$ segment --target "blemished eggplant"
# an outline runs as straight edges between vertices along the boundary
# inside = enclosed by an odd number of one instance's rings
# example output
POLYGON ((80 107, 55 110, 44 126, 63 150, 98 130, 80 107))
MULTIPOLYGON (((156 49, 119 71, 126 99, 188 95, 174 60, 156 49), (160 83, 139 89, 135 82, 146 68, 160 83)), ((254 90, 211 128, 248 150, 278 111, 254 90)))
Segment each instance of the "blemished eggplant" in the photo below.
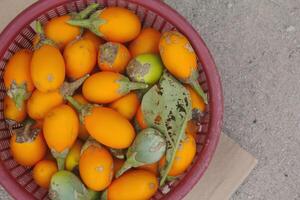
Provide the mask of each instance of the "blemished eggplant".
POLYGON ((51 179, 49 194, 49 198, 52 200, 72 200, 70 199, 79 200, 95 200, 100 198, 100 193, 87 189, 77 176, 75 175, 71 172, 63 170, 62 170, 53 175, 51 179))
POLYGON ((117 172, 116 177, 117 177, 121 176, 124 172, 128 170, 132 167, 138 167, 143 165, 150 164, 154 163, 160 160, 165 153, 166 149, 166 140, 158 130, 152 128, 148 128, 143 130, 136 136, 136 137, 132 145, 128 150, 127 155, 127 159, 121 169, 117 172))
POLYGON ((138 56, 131 60, 126 69, 127 74, 129 77, 131 81, 147 83, 147 84, 152 85, 156 83, 160 78, 163 72, 163 64, 159 56, 155 54, 143 54, 138 56))

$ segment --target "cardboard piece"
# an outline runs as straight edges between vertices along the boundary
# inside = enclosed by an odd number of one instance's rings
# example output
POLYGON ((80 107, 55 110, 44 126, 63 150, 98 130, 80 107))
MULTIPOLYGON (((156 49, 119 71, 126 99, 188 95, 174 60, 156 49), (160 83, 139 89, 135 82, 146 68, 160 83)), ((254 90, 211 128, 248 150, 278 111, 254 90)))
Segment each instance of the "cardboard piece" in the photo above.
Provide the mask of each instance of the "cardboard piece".
MULTIPOLYGON (((185 200, 195 200, 199 199, 204 200, 225 200, 230 198, 230 197, 242 183, 256 165, 257 161, 254 157, 244 150, 237 144, 227 136, 224 134, 222 134, 219 144, 213 159, 208 169, 202 179, 184 199, 185 200)), ((1 15, 0 20, 0 31, 19 13, 25 8, 35 2, 37 0, 24 0, 20 1, 14 0, 0 0, 0 11, 1 15)))
POLYGON ((214 156, 207 170, 201 180, 193 189, 183 200, 195 200, 199 199, 204 200, 225 200, 229 199, 232 195, 242 183, 256 165, 257 163, 257 159, 243 149, 236 143, 226 135, 223 133, 222 135, 214 156))

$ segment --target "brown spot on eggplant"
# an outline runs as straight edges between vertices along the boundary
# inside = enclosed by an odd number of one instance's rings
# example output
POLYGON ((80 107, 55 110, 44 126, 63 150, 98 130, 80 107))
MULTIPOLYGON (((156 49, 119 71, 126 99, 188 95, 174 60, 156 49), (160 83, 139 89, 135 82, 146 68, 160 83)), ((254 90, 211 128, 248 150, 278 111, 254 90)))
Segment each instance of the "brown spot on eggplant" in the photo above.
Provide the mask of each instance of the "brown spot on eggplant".
POLYGON ((51 82, 54 80, 54 76, 51 74, 50 73, 47 77, 47 79, 50 83, 51 82))
POLYGON ((110 64, 111 65, 113 64, 116 58, 119 48, 119 46, 110 42, 100 46, 100 62, 103 63, 105 62, 110 64))
POLYGON ((155 184, 154 183, 150 183, 149 186, 149 187, 151 190, 155 189, 155 184))
POLYGON ((157 145, 153 146, 148 150, 151 152, 157 152, 158 151, 165 146, 165 142, 159 142, 157 145))
POLYGON ((158 114, 155 118, 155 122, 156 124, 160 124, 160 123, 162 119, 163 118, 159 115, 158 114))
POLYGON ((141 64, 140 62, 135 59, 134 59, 132 60, 131 60, 127 67, 127 73, 131 80, 139 82, 145 82, 144 77, 145 76, 149 73, 151 65, 148 63, 141 64))
POLYGON ((102 166, 98 166, 97 168, 96 166, 96 171, 101 173, 104 169, 104 167, 102 166))

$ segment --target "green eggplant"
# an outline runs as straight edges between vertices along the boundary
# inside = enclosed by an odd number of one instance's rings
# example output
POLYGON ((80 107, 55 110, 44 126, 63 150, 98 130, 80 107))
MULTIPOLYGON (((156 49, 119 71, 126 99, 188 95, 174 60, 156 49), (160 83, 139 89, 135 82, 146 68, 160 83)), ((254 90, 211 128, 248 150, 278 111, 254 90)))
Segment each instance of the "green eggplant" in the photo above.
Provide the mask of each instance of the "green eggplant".
POLYGON ((52 200, 95 200, 100 198, 100 193, 87 189, 77 176, 75 175, 71 172, 63 170, 61 170, 52 176, 50 185, 49 194, 49 198, 52 200))
POLYGON ((120 176, 126 171, 132 167, 138 167, 143 165, 150 164, 157 162, 158 162, 165 153, 166 149, 166 141, 164 137, 158 130, 152 128, 149 128, 142 130, 136 137, 131 147, 130 146, 127 152, 127 158, 125 162, 121 168, 116 174, 116 178, 120 176))
POLYGON ((160 78, 163 72, 164 67, 160 57, 158 55, 154 54, 141 54, 131 60, 126 69, 127 74, 131 81, 145 83, 151 85, 155 84, 160 78))

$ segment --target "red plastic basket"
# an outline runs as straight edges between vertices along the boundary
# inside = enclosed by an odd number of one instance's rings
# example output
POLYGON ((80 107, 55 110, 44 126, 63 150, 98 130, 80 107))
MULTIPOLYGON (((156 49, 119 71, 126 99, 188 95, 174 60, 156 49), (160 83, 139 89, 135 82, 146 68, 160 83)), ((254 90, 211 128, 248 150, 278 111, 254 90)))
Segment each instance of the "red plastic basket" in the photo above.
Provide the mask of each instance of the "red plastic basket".
MULTIPOLYGON (((35 34, 31 26, 32 22, 38 20, 44 23, 50 19, 68 13, 81 10, 91 3, 97 2, 107 6, 116 6, 125 7, 135 12, 141 19, 145 27, 152 27, 163 32, 175 28, 187 36, 198 56, 199 63, 200 83, 209 96, 209 103, 205 115, 201 121, 201 129, 198 134, 197 139, 197 154, 192 165, 185 174, 181 176, 179 180, 171 182, 163 188, 159 190, 153 199, 169 199, 171 200, 182 199, 200 179, 208 166, 216 148, 219 138, 221 130, 223 113, 223 98, 221 85, 219 75, 212 57, 207 47, 199 35, 185 19, 167 5, 159 0, 56 0, 41 0, 29 7, 16 17, 5 29, 0 36, 0 62, 1 78, 8 59, 17 51, 23 48, 32 49, 32 40, 35 34)), ((9 147, 9 140, 11 135, 5 122, 3 115, 3 100, 5 93, 5 89, 3 79, 1 79, 0 88, 0 182, 5 189, 16 199, 24 200, 41 199, 48 199, 47 190, 38 187, 32 179, 31 168, 26 168, 19 165, 15 162, 11 155, 9 147)))

